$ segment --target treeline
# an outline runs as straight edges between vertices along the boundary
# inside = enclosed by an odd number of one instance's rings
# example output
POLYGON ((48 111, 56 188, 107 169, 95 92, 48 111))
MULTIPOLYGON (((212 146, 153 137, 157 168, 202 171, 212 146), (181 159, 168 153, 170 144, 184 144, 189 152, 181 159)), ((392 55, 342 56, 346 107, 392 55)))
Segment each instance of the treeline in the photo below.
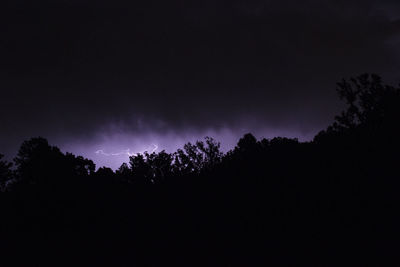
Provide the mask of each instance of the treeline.
POLYGON ((13 163, 0 161, 1 188, 0 201, 2 240, 0 250, 7 253, 16 266, 71 265, 162 266, 167 265, 198 266, 248 266, 285 265, 329 266, 348 265, 356 266, 399 265, 396 256, 398 247, 400 215, 399 151, 400 145, 400 88, 384 84, 378 76, 367 74, 338 83, 338 93, 347 106, 331 126, 320 132, 311 142, 300 142, 296 139, 280 138, 258 140, 251 134, 244 135, 233 149, 225 154, 220 151, 219 143, 208 137, 193 144, 189 143, 174 153, 161 152, 137 154, 115 171, 102 167, 96 171, 93 161, 69 153, 65 154, 42 138, 33 138, 23 143, 13 163))

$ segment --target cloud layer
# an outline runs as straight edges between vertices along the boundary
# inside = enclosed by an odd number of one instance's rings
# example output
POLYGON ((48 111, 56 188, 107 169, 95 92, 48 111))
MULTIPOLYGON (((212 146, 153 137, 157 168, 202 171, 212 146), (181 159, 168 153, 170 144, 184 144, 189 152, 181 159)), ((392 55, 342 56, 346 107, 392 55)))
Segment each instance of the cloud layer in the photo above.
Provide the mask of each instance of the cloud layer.
POLYGON ((121 1, 11 1, 1 11, 0 64, 0 140, 0 151, 12 151, 23 139, 36 135, 47 136, 62 147, 72 143, 89 144, 105 141, 99 135, 122 135, 144 140, 147 135, 162 136, 175 135, 183 140, 209 132, 230 132, 234 137, 246 130, 269 136, 273 133, 291 135, 307 138, 331 122, 333 115, 342 108, 335 95, 335 82, 342 78, 365 72, 379 73, 390 81, 395 81, 400 60, 398 50, 400 28, 399 15, 400 8, 396 1, 296 1, 292 0, 280 1, 147 1, 136 3, 121 1))

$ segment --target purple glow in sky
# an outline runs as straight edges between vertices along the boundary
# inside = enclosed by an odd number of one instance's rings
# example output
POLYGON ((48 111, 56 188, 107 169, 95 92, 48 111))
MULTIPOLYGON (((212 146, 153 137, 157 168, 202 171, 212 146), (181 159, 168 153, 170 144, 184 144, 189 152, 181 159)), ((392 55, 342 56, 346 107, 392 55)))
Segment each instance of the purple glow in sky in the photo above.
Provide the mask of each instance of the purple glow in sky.
MULTIPOLYGON (((168 152, 175 152, 178 148, 182 148, 186 142, 194 142, 198 140, 202 140, 207 136, 213 137, 216 141, 220 142, 222 151, 226 152, 233 148, 241 136, 251 130, 243 128, 235 131, 230 129, 191 131, 184 133, 171 132, 163 133, 155 133, 150 131, 146 133, 125 133, 121 132, 115 133, 110 132, 98 134, 89 141, 72 141, 61 145, 60 147, 64 152, 68 151, 78 155, 81 155, 94 161, 97 168, 104 166, 109 167, 115 170, 119 168, 123 162, 129 163, 129 156, 139 153, 148 152, 158 152, 165 150, 168 152)), ((263 130, 253 132, 257 138, 272 138, 278 136, 282 136, 294 138, 298 138, 303 141, 312 139, 315 132, 302 133, 293 131, 293 132, 281 130, 263 130)))
POLYGON ((400 5, 394 0, 337 1, 333 0, 291 1, 194 1, 183 4, 179 1, 81 1, 36 1, 10 1, 8 8, 0 9, 2 33, 0 44, 0 152, 12 160, 23 141, 38 136, 46 137, 51 144, 62 149, 94 160, 98 167, 104 165, 117 169, 132 154, 151 150, 173 152, 184 144, 210 136, 220 142, 224 151, 231 149, 242 135, 249 132, 254 134, 257 138, 283 136, 309 140, 319 131, 325 128, 343 108, 335 92, 335 84, 342 79, 365 73, 377 73, 390 83, 397 83, 400 66, 400 5))

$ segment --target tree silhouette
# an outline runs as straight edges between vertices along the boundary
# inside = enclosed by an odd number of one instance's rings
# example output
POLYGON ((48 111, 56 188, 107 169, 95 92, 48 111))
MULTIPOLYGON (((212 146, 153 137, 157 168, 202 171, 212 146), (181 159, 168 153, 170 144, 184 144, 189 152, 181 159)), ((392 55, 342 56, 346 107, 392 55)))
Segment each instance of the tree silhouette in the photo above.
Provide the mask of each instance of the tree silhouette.
POLYGON ((251 133, 247 133, 239 140, 236 149, 243 152, 246 151, 253 151, 256 149, 257 145, 257 140, 251 133))
POLYGON ((47 140, 41 137, 37 137, 24 142, 21 146, 14 160, 16 167, 16 171, 19 183, 26 184, 53 184, 61 182, 61 180, 79 177, 86 177, 94 174, 95 168, 93 161, 86 159, 81 156, 76 157, 76 156, 70 153, 63 154, 59 148, 49 145, 47 140))
POLYGON ((95 171, 95 164, 91 160, 83 158, 82 156, 76 156, 71 153, 67 152, 64 157, 65 166, 63 167, 74 172, 71 175, 83 177, 92 175, 95 171))
POLYGON ((172 162, 173 160, 172 155, 167 153, 164 150, 156 154, 155 152, 151 153, 152 154, 145 153, 146 159, 146 163, 150 166, 151 172, 151 178, 154 183, 157 180, 162 180, 172 175, 172 162))
POLYGON ((137 183, 144 184, 149 184, 154 182, 153 178, 154 179, 152 171, 152 166, 149 165, 148 158, 147 159, 148 154, 147 153, 143 154, 138 153, 140 154, 134 155, 129 157, 129 161, 130 169, 132 173, 133 181, 137 183))
POLYGON ((371 141, 380 143, 380 146, 386 140, 393 145, 399 143, 397 137, 400 132, 400 126, 396 122, 400 114, 400 89, 383 83, 382 79, 377 75, 363 74, 356 78, 352 78, 348 80, 344 79, 338 83, 337 91, 339 96, 345 103, 347 107, 341 114, 335 117, 335 122, 330 126, 316 135, 313 141, 320 142, 324 140, 330 140, 324 143, 349 144, 359 142, 366 142, 372 145, 371 141))
POLYGON ((12 170, 11 172, 12 163, 2 160, 4 156, 5 155, 0 154, 0 191, 5 191, 6 189, 7 184, 12 180, 12 170))
POLYGON ((378 124, 384 120, 386 116, 393 114, 398 114, 399 109, 398 104, 400 93, 399 89, 384 84, 378 75, 373 75, 365 74, 355 78, 351 78, 349 81, 344 79, 338 83, 338 93, 341 99, 343 99, 347 105, 347 110, 343 111, 340 115, 335 117, 336 121, 335 127, 339 129, 351 129, 361 125, 374 124, 374 125, 378 124))
POLYGON ((199 173, 203 170, 209 169, 219 164, 222 160, 223 154, 220 150, 220 143, 215 141, 212 137, 206 137, 205 142, 201 141, 197 141, 195 144, 189 143, 185 144, 183 149, 178 149, 174 156, 174 165, 173 167, 176 173, 184 174, 195 173, 199 173))
POLYGON ((116 175, 121 181, 129 183, 133 182, 132 179, 133 174, 131 169, 128 165, 127 163, 123 163, 116 171, 116 175))
POLYGON ((114 175, 114 173, 112 169, 107 167, 101 167, 96 171, 96 175, 98 176, 105 177, 113 177, 114 175))
POLYGON ((14 161, 17 169, 16 170, 18 175, 19 181, 28 184, 47 183, 51 177, 56 175, 60 170, 59 167, 61 158, 63 156, 60 150, 56 147, 50 146, 47 140, 41 137, 37 137, 23 142, 14 161))

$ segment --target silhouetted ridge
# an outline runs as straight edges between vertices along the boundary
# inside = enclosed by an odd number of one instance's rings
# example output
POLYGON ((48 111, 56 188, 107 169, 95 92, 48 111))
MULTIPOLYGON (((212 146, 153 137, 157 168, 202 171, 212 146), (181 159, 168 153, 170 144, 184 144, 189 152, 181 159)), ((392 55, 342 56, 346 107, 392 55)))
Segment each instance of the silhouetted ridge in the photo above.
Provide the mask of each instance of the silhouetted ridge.
POLYGON ((89 159, 62 152, 40 137, 23 142, 13 164, 4 161, 0 154, 0 208, 2 216, 0 223, 1 235, 0 248, 5 256, 1 264, 19 266, 226 266, 342 266, 383 266, 400 264, 397 257, 400 223, 399 140, 400 89, 383 83, 377 75, 365 75, 338 83, 338 93, 347 106, 330 127, 322 131, 310 143, 282 137, 258 140, 250 133, 243 136, 234 148, 225 154, 220 151, 220 144, 211 138, 187 144, 173 153, 162 152, 145 153, 134 155, 116 171, 103 167, 95 171, 95 164, 89 159))

